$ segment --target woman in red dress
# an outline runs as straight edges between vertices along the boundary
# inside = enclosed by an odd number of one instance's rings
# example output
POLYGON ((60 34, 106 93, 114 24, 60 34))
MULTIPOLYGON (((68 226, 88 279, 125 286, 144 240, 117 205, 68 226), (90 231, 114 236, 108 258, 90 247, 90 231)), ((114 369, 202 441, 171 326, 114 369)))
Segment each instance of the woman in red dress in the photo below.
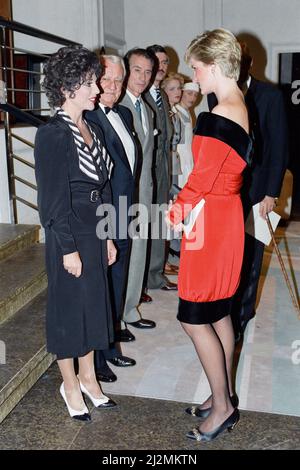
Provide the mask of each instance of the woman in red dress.
POLYGON ((166 219, 173 229, 180 230, 184 219, 201 200, 205 201, 190 233, 183 235, 178 284, 179 302, 178 319, 186 333, 190 336, 208 379, 211 389, 211 396, 200 407, 192 407, 185 410, 190 414, 206 418, 201 425, 188 433, 187 437, 201 441, 210 441, 226 429, 231 430, 238 421, 239 415, 232 380, 232 363, 234 348, 234 337, 230 314, 231 299, 238 287, 243 256, 244 242, 244 227, 242 206, 239 193, 242 183, 242 173, 249 161, 251 146, 251 140, 248 134, 248 116, 243 95, 237 85, 239 75, 241 54, 240 46, 233 34, 223 28, 202 34, 192 41, 186 53, 186 60, 194 71, 193 81, 199 84, 202 95, 214 92, 218 99, 218 104, 211 113, 204 112, 199 115, 194 133, 193 146, 194 168, 186 184, 167 213, 166 219))

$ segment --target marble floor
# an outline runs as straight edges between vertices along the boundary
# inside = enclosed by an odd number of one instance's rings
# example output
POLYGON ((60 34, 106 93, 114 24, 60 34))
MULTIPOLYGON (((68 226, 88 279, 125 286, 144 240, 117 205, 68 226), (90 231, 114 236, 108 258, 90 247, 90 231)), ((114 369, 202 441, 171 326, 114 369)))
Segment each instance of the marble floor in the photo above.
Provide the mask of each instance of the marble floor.
MULTIPOLYGON (((75 455, 77 461, 82 459, 85 466, 90 457, 98 465, 104 455, 124 455, 121 451, 131 451, 128 455, 136 455, 135 451, 146 450, 150 456, 157 450, 186 450, 185 454, 197 455, 197 463, 202 464, 203 458, 198 451, 205 450, 300 450, 300 418, 297 417, 247 411, 241 411, 240 421, 232 433, 224 433, 211 443, 199 443, 186 438, 185 434, 198 424, 198 420, 186 414, 184 410, 186 404, 182 402, 144 398, 136 396, 112 395, 119 405, 109 410, 98 410, 90 406, 92 421, 88 424, 77 422, 69 418, 66 407, 59 394, 60 376, 56 363, 48 371, 35 385, 0 426, 0 450, 90 450, 100 452, 93 454, 75 455)), ((27 453, 17 454, 19 464, 28 457, 27 453)), ((57 458, 61 461, 70 457, 60 453, 57 458)), ((45 461, 45 453, 35 456, 45 461)), ((55 458, 48 453, 46 459, 55 458)), ((30 459, 35 458, 30 452, 30 459)))

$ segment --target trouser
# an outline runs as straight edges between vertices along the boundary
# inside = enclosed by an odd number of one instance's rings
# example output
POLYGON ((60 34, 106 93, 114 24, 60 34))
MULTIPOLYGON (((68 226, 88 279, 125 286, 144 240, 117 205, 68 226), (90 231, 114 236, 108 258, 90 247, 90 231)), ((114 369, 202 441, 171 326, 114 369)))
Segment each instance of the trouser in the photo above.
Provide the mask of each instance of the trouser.
MULTIPOLYGON (((124 292, 126 280, 130 247, 128 238, 124 240, 116 240, 114 242, 118 251, 117 260, 108 270, 108 275, 112 310, 115 329, 116 332, 120 327, 120 323, 124 301, 124 292)), ((122 356, 121 348, 119 343, 112 343, 108 349, 99 352, 95 350, 95 367, 97 371, 101 371, 101 362, 103 365, 103 358, 108 359, 122 356)))

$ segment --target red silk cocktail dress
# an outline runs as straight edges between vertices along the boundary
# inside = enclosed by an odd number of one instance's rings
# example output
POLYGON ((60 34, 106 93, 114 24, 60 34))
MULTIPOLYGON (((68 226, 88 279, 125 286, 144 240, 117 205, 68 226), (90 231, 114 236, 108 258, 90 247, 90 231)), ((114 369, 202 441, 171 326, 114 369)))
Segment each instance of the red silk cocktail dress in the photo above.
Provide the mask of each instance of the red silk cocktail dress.
POLYGON ((230 313, 231 299, 239 284, 244 248, 244 228, 243 211, 240 196, 240 191, 242 184, 242 173, 250 159, 252 141, 244 129, 235 122, 220 115, 204 112, 199 115, 194 133, 193 144, 194 168, 187 182, 170 211, 170 220, 175 223, 181 222, 204 197, 205 203, 197 218, 191 234, 182 238, 178 283, 179 307, 177 318, 181 321, 192 324, 202 324, 216 322, 230 313))

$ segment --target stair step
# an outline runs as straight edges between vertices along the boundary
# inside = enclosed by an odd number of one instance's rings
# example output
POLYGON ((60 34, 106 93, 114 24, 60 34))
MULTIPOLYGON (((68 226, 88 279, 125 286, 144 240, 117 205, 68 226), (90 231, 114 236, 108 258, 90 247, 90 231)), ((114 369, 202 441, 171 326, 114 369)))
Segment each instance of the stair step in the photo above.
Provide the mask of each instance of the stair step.
POLYGON ((0 324, 12 316, 16 311, 24 306, 43 290, 44 290, 47 284, 47 279, 45 271, 45 257, 43 244, 36 244, 14 254, 0 262, 0 324))
POLYGON ((5 346, 5 356, 3 347, 0 357, 0 423, 18 403, 34 384, 53 362, 54 356, 46 352, 45 343, 45 318, 46 300, 47 294, 45 290, 37 296, 37 297, 16 313, 8 320, 0 326, 0 336, 1 344, 5 346))
POLYGON ((39 240, 39 235, 40 225, 32 225, 16 224, 18 225, 0 223, 0 261, 7 258, 13 254, 30 246, 35 243, 39 240))

